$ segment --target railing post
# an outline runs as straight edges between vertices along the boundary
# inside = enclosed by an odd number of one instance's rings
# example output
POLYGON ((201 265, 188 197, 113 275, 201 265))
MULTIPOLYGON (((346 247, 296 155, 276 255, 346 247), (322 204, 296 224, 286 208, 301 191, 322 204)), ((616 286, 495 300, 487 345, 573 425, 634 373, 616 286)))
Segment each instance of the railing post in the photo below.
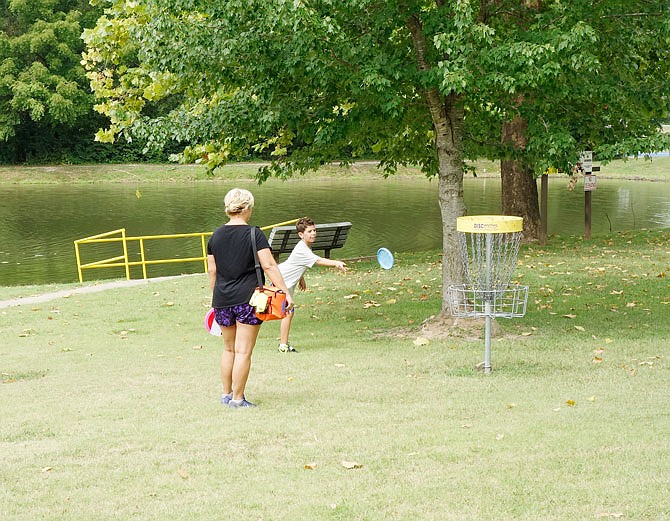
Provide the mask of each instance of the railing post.
POLYGON ((83 271, 81 267, 81 261, 80 254, 79 245, 78 241, 74 241, 75 250, 77 266, 79 281, 81 283, 83 283, 83 271))
POLYGON ((144 247, 144 239, 140 237, 139 242, 140 251, 142 270, 144 280, 145 279, 147 279, 146 262, 144 247))
POLYGON ((121 230, 124 255, 124 259, 126 275, 126 279, 130 281, 130 269, 128 255, 128 250, 126 236, 126 231, 123 227, 121 230))
POLYGON ((204 272, 208 274, 208 269, 207 254, 206 247, 205 234, 201 235, 201 242, 202 250, 204 265, 204 272))

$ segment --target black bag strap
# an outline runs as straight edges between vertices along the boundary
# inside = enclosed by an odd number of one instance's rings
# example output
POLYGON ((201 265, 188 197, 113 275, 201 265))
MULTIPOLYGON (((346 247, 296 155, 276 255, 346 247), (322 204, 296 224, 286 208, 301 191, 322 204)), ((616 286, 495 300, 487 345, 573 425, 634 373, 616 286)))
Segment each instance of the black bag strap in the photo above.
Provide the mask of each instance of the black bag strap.
POLYGON ((255 237, 256 227, 251 225, 250 229, 251 235, 251 241, 254 258, 255 268, 256 273, 258 281, 258 288, 263 288, 263 279, 259 260, 258 255, 256 241, 255 237))

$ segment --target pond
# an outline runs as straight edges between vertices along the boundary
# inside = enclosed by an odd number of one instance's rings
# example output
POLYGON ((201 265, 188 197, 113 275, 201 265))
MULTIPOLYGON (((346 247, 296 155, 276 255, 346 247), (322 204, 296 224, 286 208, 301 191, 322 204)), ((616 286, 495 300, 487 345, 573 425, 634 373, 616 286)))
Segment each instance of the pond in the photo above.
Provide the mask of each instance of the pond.
MULTIPOLYGON (((342 259, 373 255, 381 245, 395 252, 441 249, 441 221, 437 198, 437 182, 422 178, 318 180, 299 178, 288 181, 272 180, 260 187, 252 181, 232 181, 183 184, 156 184, 26 185, 0 186, 0 286, 78 281, 73 240, 125 227, 130 236, 211 231, 224 222, 223 197, 231 187, 240 186, 251 190, 257 199, 252 223, 262 226, 308 215, 318 223, 351 221, 353 226, 345 248, 333 251, 333 257, 342 259)), ((670 227, 670 182, 599 180, 597 190, 592 193, 592 234, 647 228, 670 227)), ((567 192, 567 178, 549 178, 548 234, 584 235, 584 193, 580 182, 575 192, 567 192)), ((500 213, 500 180, 496 178, 467 178, 465 182, 465 200, 470 215, 500 213)), ((150 267, 149 277, 202 270, 202 265, 195 263, 150 267)), ((86 271, 86 279, 123 277, 121 269, 86 271)))

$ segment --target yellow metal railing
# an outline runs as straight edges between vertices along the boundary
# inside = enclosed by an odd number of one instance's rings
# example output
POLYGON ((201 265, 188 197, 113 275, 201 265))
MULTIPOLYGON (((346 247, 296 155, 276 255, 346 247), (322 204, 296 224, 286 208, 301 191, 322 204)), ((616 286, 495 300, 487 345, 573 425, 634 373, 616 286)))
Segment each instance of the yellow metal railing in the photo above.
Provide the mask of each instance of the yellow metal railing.
MULTIPOLYGON (((75 252, 79 281, 83 283, 83 271, 89 269, 124 268, 127 281, 131 279, 131 267, 142 266, 142 278, 147 279, 147 267, 153 265, 196 262, 202 262, 205 274, 207 270, 207 239, 213 232, 202 232, 175 234, 136 236, 127 236, 125 227, 74 241, 75 252), (145 244, 148 241, 175 239, 198 238, 202 255, 184 258, 152 259, 147 259, 145 244), (84 245, 101 244, 111 244, 120 243, 122 248, 122 254, 91 262, 83 263, 80 247, 84 245), (129 243, 136 243, 139 250, 140 260, 134 261, 129 260, 129 243)), ((295 223, 299 219, 295 219, 262 227, 264 231, 277 226, 283 226, 295 223)))

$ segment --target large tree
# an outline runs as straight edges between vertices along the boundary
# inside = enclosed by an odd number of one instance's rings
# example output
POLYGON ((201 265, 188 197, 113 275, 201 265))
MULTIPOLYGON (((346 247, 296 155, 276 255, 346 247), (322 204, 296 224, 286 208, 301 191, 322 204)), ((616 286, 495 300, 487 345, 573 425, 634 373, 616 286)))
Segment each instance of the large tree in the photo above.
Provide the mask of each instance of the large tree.
POLYGON ((487 125, 473 142, 499 143, 493 151, 482 148, 481 153, 501 161, 503 214, 524 216, 524 235, 537 239, 540 223, 535 177, 551 166, 568 170, 574 160, 565 150, 593 150, 600 161, 607 161, 618 156, 636 155, 668 148, 668 138, 660 133, 660 124, 668 110, 670 99, 670 3, 663 1, 642 1, 554 2, 535 0, 517 0, 508 2, 490 2, 480 17, 500 35, 499 56, 507 61, 516 79, 507 90, 497 89, 489 93, 489 98, 496 100, 498 123, 487 125))
MULTIPOLYGON (((81 34, 84 28, 92 26, 102 12, 89 5, 87 0, 33 0, 29 1, 11 0, 0 2, 0 141, 8 141, 15 145, 16 161, 20 162, 26 159, 26 149, 32 146, 45 145, 51 137, 67 132, 77 132, 93 115, 93 99, 81 60, 82 45, 81 34)), ((103 122, 101 117, 98 124, 103 122)))
MULTIPOLYGON (((456 218, 464 214, 463 186, 464 158, 480 155, 517 159, 518 148, 500 139, 504 121, 511 121, 527 104, 523 93, 539 91, 554 80, 569 87, 569 78, 594 64, 593 35, 587 24, 565 14, 574 7, 591 5, 583 0, 550 1, 543 8, 516 0, 388 0, 188 0, 158 1, 96 0, 108 8, 94 30, 85 32, 86 62, 92 86, 100 99, 99 110, 110 118, 112 125, 98 134, 99 140, 113 140, 118 135, 142 139, 157 146, 169 140, 192 143, 182 158, 202 161, 212 168, 251 152, 267 154, 274 162, 259 171, 259 180, 306 171, 331 161, 349 161, 375 154, 384 173, 392 174, 399 165, 419 165, 427 175, 438 177, 443 243, 443 310, 447 305, 447 287, 462 280, 462 264, 456 252, 456 218)), ((546 133, 532 131, 543 122, 529 119, 525 159, 531 161, 533 149, 546 152, 536 168, 574 163, 579 150, 576 139, 549 127, 546 133)), ((534 105, 555 102, 541 97, 534 105)), ((569 103, 564 108, 564 118, 572 111, 569 103)))

